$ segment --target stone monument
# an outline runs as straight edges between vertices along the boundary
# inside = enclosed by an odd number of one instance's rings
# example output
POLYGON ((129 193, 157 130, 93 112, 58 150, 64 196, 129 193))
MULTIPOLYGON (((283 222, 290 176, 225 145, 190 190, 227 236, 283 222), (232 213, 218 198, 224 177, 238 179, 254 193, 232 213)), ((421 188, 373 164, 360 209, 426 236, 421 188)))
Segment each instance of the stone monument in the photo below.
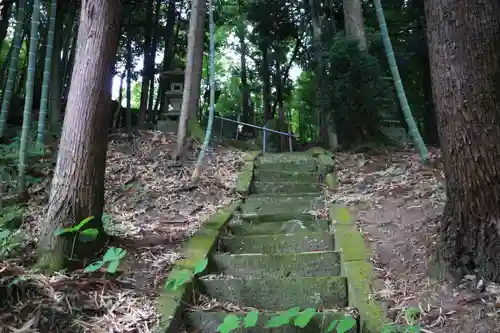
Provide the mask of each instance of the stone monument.
POLYGON ((184 84, 184 71, 179 68, 173 70, 164 72, 161 73, 161 78, 167 81, 167 90, 164 95, 164 100, 163 107, 158 116, 158 130, 165 132, 173 133, 177 132, 178 121, 180 117, 184 84))

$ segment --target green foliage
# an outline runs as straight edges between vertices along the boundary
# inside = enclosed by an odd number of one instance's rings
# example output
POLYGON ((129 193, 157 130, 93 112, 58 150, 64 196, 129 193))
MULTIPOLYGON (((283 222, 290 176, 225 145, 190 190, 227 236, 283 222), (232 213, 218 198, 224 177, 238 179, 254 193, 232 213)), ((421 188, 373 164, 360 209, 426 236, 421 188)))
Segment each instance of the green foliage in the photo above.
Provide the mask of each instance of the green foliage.
POLYGON ((197 263, 193 269, 185 269, 175 270, 170 274, 165 286, 166 290, 174 291, 184 284, 190 281, 192 277, 203 272, 206 268, 208 264, 208 259, 204 257, 204 259, 197 263))
MULTIPOLYGON (((89 216, 73 227, 55 229, 55 236, 62 236, 73 235, 73 246, 70 257, 71 257, 73 252, 75 243, 77 239, 84 243, 91 242, 97 239, 99 235, 99 229, 91 227, 92 228, 85 228, 90 222, 94 220, 94 216, 89 216)), ((106 272, 114 274, 117 270, 121 261, 127 254, 126 250, 120 248, 110 247, 101 260, 96 261, 84 268, 84 272, 94 272, 100 269, 107 264, 106 272)))
POLYGON ((94 272, 98 270, 106 264, 108 265, 106 271, 111 274, 116 273, 121 260, 126 256, 126 250, 120 248, 112 247, 107 250, 107 251, 104 255, 102 260, 97 261, 87 266, 84 271, 87 272, 94 272))
POLYGON ((357 42, 347 41, 343 38, 335 38, 330 47, 327 75, 329 84, 329 100, 324 102, 328 104, 328 109, 332 110, 334 115, 333 120, 336 126, 339 143, 345 148, 362 143, 371 142, 383 142, 387 140, 381 131, 382 124, 381 122, 383 113, 390 113, 397 105, 390 81, 385 79, 385 74, 381 69, 378 59, 366 52, 359 49, 357 42))

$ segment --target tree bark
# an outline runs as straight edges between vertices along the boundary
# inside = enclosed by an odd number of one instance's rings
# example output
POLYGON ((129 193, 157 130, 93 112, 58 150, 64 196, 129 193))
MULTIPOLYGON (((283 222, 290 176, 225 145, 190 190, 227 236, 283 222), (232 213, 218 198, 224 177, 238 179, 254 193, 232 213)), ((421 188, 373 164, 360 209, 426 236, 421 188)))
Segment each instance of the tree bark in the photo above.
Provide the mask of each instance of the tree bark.
POLYGON ((364 51, 367 50, 367 40, 365 34, 363 15, 361 0, 343 0, 343 8, 346 38, 349 39, 358 41, 360 49, 364 51))
POLYGON ((180 156, 185 140, 187 133, 192 134, 197 137, 201 134, 199 139, 203 140, 204 133, 196 133, 198 124, 196 118, 200 95, 202 71, 202 59, 204 43, 205 0, 192 0, 190 22, 189 26, 187 60, 184 83, 183 97, 182 99, 181 112, 175 156, 177 158, 180 156))
POLYGON ((427 0, 426 5, 427 31, 434 101, 438 112, 438 123, 447 182, 447 200, 439 231, 439 257, 452 272, 460 275, 473 268, 477 268, 483 277, 500 283, 500 175, 500 95, 497 84, 500 71, 500 2, 481 0, 470 2, 459 0, 427 0))
POLYGON ((152 48, 151 41, 153 26, 153 0, 148 0, 147 8, 144 45, 143 49, 144 53, 143 60, 143 71, 141 89, 139 113, 138 124, 138 130, 142 127, 146 118, 147 109, 148 105, 148 98, 150 94, 149 89, 151 77, 151 62, 154 62, 154 56, 152 59, 151 48, 152 48))
MULTIPOLYGON (((118 44, 121 0, 82 0, 78 38, 78 46, 68 98, 66 112, 56 166, 53 179, 47 214, 39 243, 39 265, 49 272, 63 268, 65 255, 72 252, 72 242, 63 237, 54 236, 56 228, 73 226, 88 216, 95 216, 95 226, 101 230, 100 234, 104 236, 101 220, 104 203, 104 186, 105 166, 108 136, 108 129, 111 112, 110 108, 112 79, 112 70, 118 44)), ((84 248, 80 247, 82 254, 92 255, 87 244, 84 248)), ((75 254, 80 254, 77 243, 75 254)))

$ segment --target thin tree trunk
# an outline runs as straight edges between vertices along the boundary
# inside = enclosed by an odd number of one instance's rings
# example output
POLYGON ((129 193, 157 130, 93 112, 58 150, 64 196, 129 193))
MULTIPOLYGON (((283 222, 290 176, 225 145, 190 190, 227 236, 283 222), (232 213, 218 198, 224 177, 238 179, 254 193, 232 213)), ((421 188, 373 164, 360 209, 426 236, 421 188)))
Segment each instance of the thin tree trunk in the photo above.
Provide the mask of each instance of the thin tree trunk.
POLYGON ((149 94, 150 94, 148 102, 148 121, 153 122, 155 118, 154 103, 155 99, 154 98, 155 76, 155 70, 156 66, 155 65, 156 55, 158 40, 158 29, 160 14, 161 4, 161 0, 157 0, 156 4, 155 13, 155 20, 153 32, 153 40, 151 50, 151 57, 150 80, 149 94))
POLYGON ((155 61, 151 59, 151 37, 153 26, 152 22, 153 20, 153 0, 148 0, 147 7, 146 21, 145 32, 144 47, 143 48, 144 52, 143 61, 143 71, 141 88, 140 103, 139 107, 138 128, 139 129, 143 126, 146 116, 148 103, 149 91, 150 80, 151 76, 150 72, 151 68, 151 61, 155 61))
POLYGON ((49 89, 51 72, 52 67, 53 45, 55 29, 56 19, 57 4, 57 0, 51 0, 49 24, 47 35, 47 40, 46 53, 44 65, 44 71, 41 95, 40 115, 39 116, 38 124, 37 147, 43 147, 44 143, 45 131, 45 121, 48 108, 49 89))
POLYGON ((59 129, 60 125, 59 125, 62 108, 61 103, 61 90, 63 73, 62 72, 62 67, 61 53, 63 46, 63 34, 64 6, 58 6, 56 17, 56 28, 54 34, 54 43, 51 66, 50 89, 49 93, 50 97, 49 128, 51 135, 55 135, 59 129))
POLYGON ((439 133, 443 149, 444 167, 447 183, 447 200, 439 231, 439 259, 445 262, 452 272, 460 275, 475 269, 479 270, 478 274, 485 279, 500 282, 500 207, 500 126, 498 79, 500 71, 500 3, 486 0, 476 0, 472 6, 463 1, 427 0, 426 5, 427 31, 432 80, 433 95, 438 113, 439 133))
POLYGON ((16 24, 14 32, 14 37, 12 42, 12 46, 14 49, 10 61, 8 77, 5 85, 1 111, 0 114, 0 138, 3 136, 6 125, 7 118, 10 107, 14 85, 17 74, 18 66, 19 55, 22 43, 22 31, 24 23, 25 15, 25 0, 19 0, 18 5, 16 17, 16 24))
POLYGON ((12 0, 10 1, 2 1, 2 7, 0 13, 0 52, 1 52, 3 44, 3 43, 5 39, 9 24, 8 25, 11 12, 13 2, 15 2, 12 0))
MULTIPOLYGON (((104 204, 104 184, 105 166, 109 127, 112 78, 112 70, 118 44, 121 0, 82 0, 80 24, 78 35, 78 47, 68 99, 66 113, 56 167, 52 184, 48 210, 39 243, 39 265, 49 272, 61 269, 64 265, 65 255, 72 252, 71 243, 67 238, 55 236, 55 230, 60 227, 69 227, 90 216, 94 216, 93 226, 99 228, 101 236, 105 236, 101 221, 104 204)), ((88 256, 94 253, 87 243, 82 249, 77 242, 74 254, 88 256)), ((98 246, 104 244, 97 241, 98 246)))
POLYGON ((26 189, 25 168, 26 170, 26 157, 28 150, 28 137, 30 133, 31 118, 33 102, 34 80, 35 80, 37 57, 36 55, 38 38, 39 22, 41 7, 40 0, 34 0, 33 5, 33 10, 31 20, 31 27, 27 74, 26 86, 25 91, 26 95, 25 99, 23 117, 22 132, 20 142, 18 168, 18 192, 21 194, 25 193, 26 189))
MULTIPOLYGON (((129 139, 132 137, 132 125, 131 121, 132 115, 131 102, 132 96, 131 91, 132 87, 132 40, 131 35, 129 30, 128 34, 127 46, 126 67, 127 77, 126 82, 127 80, 126 101, 126 128, 129 139)), ((131 24, 132 17, 131 12, 129 12, 129 27, 131 24)))

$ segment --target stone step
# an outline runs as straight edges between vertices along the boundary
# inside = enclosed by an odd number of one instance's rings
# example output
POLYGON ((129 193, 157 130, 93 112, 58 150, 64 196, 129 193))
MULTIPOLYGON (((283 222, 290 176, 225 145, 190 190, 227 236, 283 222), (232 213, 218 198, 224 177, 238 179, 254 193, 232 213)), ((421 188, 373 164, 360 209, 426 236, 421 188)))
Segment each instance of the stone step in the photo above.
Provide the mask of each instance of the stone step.
POLYGON ((268 254, 308 252, 319 251, 331 251, 335 249, 334 237, 329 233, 320 232, 314 233, 304 232, 306 233, 286 234, 262 235, 255 235, 231 237, 220 237, 218 248, 219 252, 225 252, 234 254, 249 253, 259 253, 268 254))
MULTIPOLYGON (((318 312, 304 329, 291 325, 287 325, 275 328, 267 328, 266 326, 270 319, 280 314, 277 312, 260 312, 256 327, 247 328, 243 328, 243 325, 238 329, 231 332, 236 333, 300 333, 326 333, 330 323, 334 320, 342 320, 346 314, 338 312, 318 312)), ((192 311, 185 314, 185 320, 190 328, 190 332, 205 333, 216 333, 218 327, 224 320, 227 315, 232 314, 237 316, 243 320, 247 314, 246 312, 234 312, 196 311, 192 311)), ((359 333, 356 327, 345 333, 359 333)))
POLYGON ((232 278, 222 277, 204 276, 198 279, 199 291, 205 294, 207 297, 215 299, 221 302, 228 302, 242 306, 254 307, 263 310, 277 311, 284 310, 294 307, 306 308, 308 307, 330 309, 347 306, 347 283, 345 277, 338 276, 328 277, 302 277, 280 278, 271 277, 259 278, 232 278))
POLYGON ((241 217, 246 220, 256 220, 260 221, 267 220, 267 221, 274 220, 278 221, 281 220, 300 218, 307 215, 310 215, 319 209, 323 208, 325 204, 322 196, 309 194, 301 195, 285 195, 273 196, 250 195, 241 207, 241 217))
POLYGON ((282 182, 293 181, 311 183, 317 183, 319 180, 319 173, 298 171, 299 172, 276 171, 255 169, 253 176, 254 181, 259 182, 282 182))
POLYGON ((318 182, 257 182, 253 182, 250 188, 250 193, 263 193, 271 195, 277 193, 283 193, 287 194, 294 193, 321 193, 322 189, 318 182))
POLYGON ((255 165, 256 169, 264 170, 287 171, 292 171, 313 172, 317 171, 317 163, 316 159, 307 154, 301 153, 282 153, 278 154, 263 154, 255 161, 255 165))
POLYGON ((230 221, 226 229, 227 232, 234 235, 256 235, 279 234, 287 234, 301 232, 329 232, 330 220, 302 219, 303 220, 293 219, 284 221, 270 222, 256 222, 256 223, 239 220, 230 221))
POLYGON ((340 253, 335 251, 320 251, 316 252, 311 252, 276 254, 214 254, 211 259, 210 271, 215 274, 223 274, 238 278, 251 277, 259 277, 263 278, 267 276, 282 277, 303 277, 326 276, 335 276, 340 275, 340 253))

